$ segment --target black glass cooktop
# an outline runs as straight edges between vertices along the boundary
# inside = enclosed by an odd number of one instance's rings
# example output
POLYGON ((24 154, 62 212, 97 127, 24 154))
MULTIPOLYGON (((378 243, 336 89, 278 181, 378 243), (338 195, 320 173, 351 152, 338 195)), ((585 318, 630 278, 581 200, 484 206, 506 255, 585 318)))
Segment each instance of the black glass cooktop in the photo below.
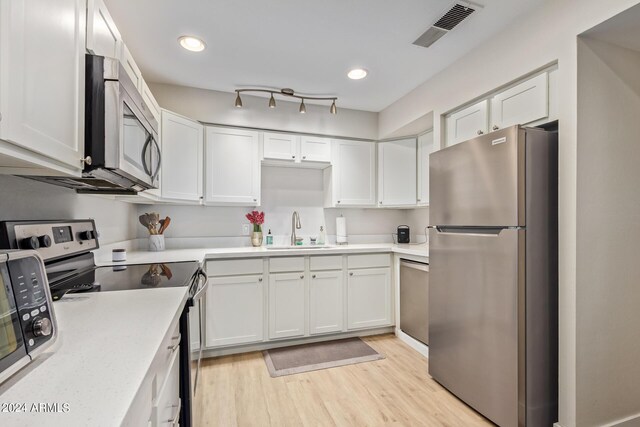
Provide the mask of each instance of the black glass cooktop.
POLYGON ((123 265, 104 267, 96 267, 92 269, 82 270, 54 283, 50 282, 52 296, 55 301, 64 295, 68 293, 91 292, 100 292, 174 287, 189 286, 192 278, 199 266, 199 262, 177 262, 175 263, 131 265, 123 265))

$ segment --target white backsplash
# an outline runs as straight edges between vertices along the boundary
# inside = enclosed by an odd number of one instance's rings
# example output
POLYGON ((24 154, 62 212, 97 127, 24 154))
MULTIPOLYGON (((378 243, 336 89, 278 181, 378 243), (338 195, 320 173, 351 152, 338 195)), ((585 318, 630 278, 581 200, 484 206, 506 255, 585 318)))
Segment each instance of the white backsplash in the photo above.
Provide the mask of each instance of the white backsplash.
MULTIPOLYGON (((347 221, 347 232, 350 243, 367 243, 392 242, 398 224, 409 224, 412 228, 412 238, 417 242, 424 242, 424 226, 428 221, 428 208, 408 209, 324 209, 323 204, 323 182, 321 170, 279 167, 262 167, 262 206, 255 209, 265 212, 264 236, 270 229, 274 237, 274 244, 288 244, 290 241, 292 212, 299 211, 302 228, 295 232, 307 242, 310 236, 317 236, 322 225, 326 227, 327 239, 329 243, 335 242, 336 217, 343 214, 347 221)), ((252 209, 245 207, 217 207, 159 205, 140 205, 137 214, 154 211, 159 213, 161 217, 168 216, 172 218, 171 225, 165 234, 176 245, 193 245, 193 238, 203 239, 207 247, 236 246, 250 245, 249 237, 242 234, 242 225, 248 223, 244 216, 252 209), (179 243, 182 238, 185 242, 179 243)), ((138 226, 137 237, 142 238, 146 237, 147 233, 143 226, 138 226)))

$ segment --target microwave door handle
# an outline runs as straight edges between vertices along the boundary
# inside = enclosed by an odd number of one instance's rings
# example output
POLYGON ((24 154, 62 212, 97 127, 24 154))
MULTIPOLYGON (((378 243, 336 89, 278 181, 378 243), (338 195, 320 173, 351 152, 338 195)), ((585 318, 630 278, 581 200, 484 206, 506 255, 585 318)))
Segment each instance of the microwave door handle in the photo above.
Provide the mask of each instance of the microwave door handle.
POLYGON ((145 173, 150 176, 152 175, 151 171, 148 164, 147 165, 146 155, 148 148, 151 142, 151 135, 149 135, 146 140, 143 147, 142 152, 142 162, 144 170, 145 173))
POLYGON ((155 180, 159 173, 161 167, 162 159, 161 150, 158 143, 157 143, 156 139, 151 136, 150 137, 150 138, 157 150, 158 161, 156 166, 155 171, 152 175, 152 182, 155 181, 155 180))

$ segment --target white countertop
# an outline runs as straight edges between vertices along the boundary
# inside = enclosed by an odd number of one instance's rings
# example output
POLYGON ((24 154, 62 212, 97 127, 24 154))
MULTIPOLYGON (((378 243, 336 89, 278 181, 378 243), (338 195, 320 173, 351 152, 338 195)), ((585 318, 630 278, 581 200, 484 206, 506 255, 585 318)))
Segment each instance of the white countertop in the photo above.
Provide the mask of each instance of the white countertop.
MULTIPOLYGON (((259 257, 293 256, 364 253, 389 252, 423 257, 428 258, 428 244, 398 244, 382 243, 380 244, 356 244, 329 246, 320 248, 305 248, 269 249, 263 247, 207 248, 175 249, 169 249, 159 252, 153 252, 141 250, 128 251, 126 264, 139 264, 196 261, 200 262, 213 259, 259 257)), ((110 265, 117 264, 112 261, 110 250, 101 250, 96 252, 96 265, 110 265)))
POLYGON ((138 290, 68 295, 53 305, 59 329, 58 340, 50 350, 5 383, 0 390, 0 403, 27 403, 26 413, 0 413, 0 426, 113 426, 121 424, 144 379, 161 344, 172 323, 178 319, 187 298, 187 287, 146 290, 138 290), (32 403, 68 403, 68 413, 30 412, 32 403))

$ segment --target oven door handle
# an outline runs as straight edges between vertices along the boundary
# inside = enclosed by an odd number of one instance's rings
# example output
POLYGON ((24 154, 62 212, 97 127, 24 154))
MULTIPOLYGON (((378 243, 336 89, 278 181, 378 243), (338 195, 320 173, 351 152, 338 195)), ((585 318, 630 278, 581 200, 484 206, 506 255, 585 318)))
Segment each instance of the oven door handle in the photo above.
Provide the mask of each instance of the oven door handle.
POLYGON ((207 287, 208 283, 208 278, 204 271, 200 270, 195 274, 197 274, 199 283, 198 287, 192 298, 194 302, 195 301, 201 299, 202 297, 206 292, 207 287))
POLYGON ((150 133, 144 144, 142 151, 142 162, 144 170, 144 171, 147 175, 151 177, 152 176, 152 172, 148 164, 147 165, 146 155, 149 145, 151 144, 152 138, 151 134, 150 133))

